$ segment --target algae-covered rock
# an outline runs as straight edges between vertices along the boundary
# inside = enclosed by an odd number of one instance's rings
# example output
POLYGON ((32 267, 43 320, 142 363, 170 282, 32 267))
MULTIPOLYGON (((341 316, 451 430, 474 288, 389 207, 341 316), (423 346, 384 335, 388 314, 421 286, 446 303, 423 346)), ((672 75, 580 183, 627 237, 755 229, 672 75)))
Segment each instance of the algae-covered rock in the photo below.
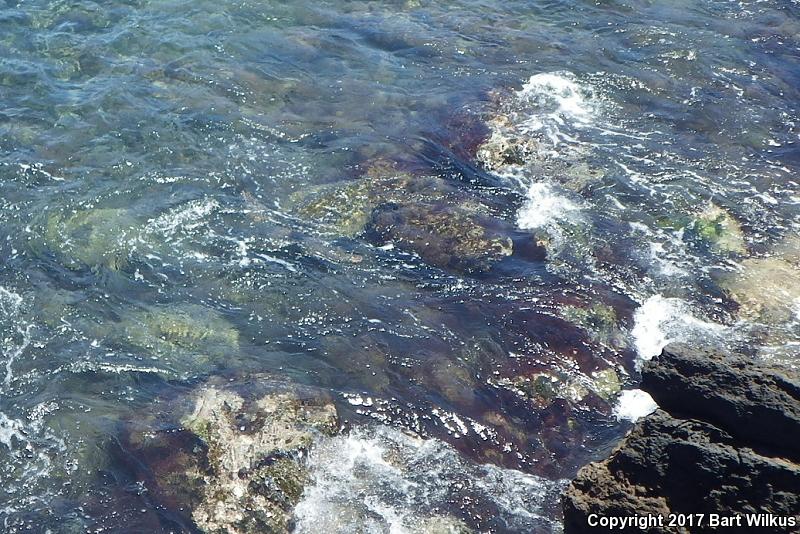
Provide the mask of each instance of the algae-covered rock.
POLYGON ((204 484, 201 501, 193 508, 192 517, 200 528, 207 532, 251 532, 257 529, 268 532, 282 532, 287 530, 292 507, 299 501, 308 476, 299 461, 302 452, 311 445, 314 429, 330 432, 336 428, 336 412, 332 404, 311 407, 303 405, 295 396, 288 394, 266 395, 245 408, 245 400, 236 394, 212 387, 198 393, 194 412, 183 419, 183 424, 201 438, 207 448, 206 459, 209 469, 201 475, 204 484))
POLYGON ((182 431, 161 433, 136 433, 131 438, 131 447, 151 474, 148 487, 160 502, 178 513, 187 515, 201 531, 209 533, 288 533, 292 527, 292 514, 310 478, 305 463, 306 453, 318 436, 334 434, 338 428, 336 409, 328 397, 320 392, 271 382, 268 377, 256 376, 249 380, 229 383, 218 379, 193 392, 187 400, 188 410, 178 417, 182 431))
POLYGON ((238 355, 240 336, 238 329, 216 310, 199 305, 183 303, 165 304, 145 308, 124 310, 117 314, 103 313, 86 302, 85 294, 81 291, 69 291, 47 286, 46 298, 36 299, 33 309, 40 324, 52 329, 70 329, 95 348, 104 347, 113 349, 114 358, 100 362, 92 360, 80 364, 85 366, 92 365, 94 369, 110 369, 132 365, 172 377, 186 377, 206 372, 238 355))
POLYGON ((617 393, 621 390, 622 384, 616 371, 612 368, 608 368, 592 373, 592 389, 602 398, 608 401, 615 397, 617 393))
POLYGON ((573 403, 580 403, 585 401, 590 395, 598 397, 607 402, 611 401, 621 389, 622 383, 615 369, 605 368, 594 372, 587 376, 580 374, 558 374, 550 372, 541 372, 498 380, 497 385, 513 392, 529 401, 538 408, 546 408, 558 400, 563 400, 573 403))
POLYGON ((469 272, 486 270, 503 257, 511 255, 513 244, 507 233, 513 226, 492 215, 492 210, 480 197, 472 196, 445 180, 432 176, 417 176, 396 170, 390 165, 378 161, 358 180, 326 185, 295 193, 288 201, 288 209, 299 216, 314 223, 315 227, 337 235, 353 237, 362 234, 382 243, 391 242, 401 249, 416 253, 425 261, 438 267, 462 270, 469 272))
POLYGON ((135 238, 136 219, 126 209, 110 208, 86 209, 70 213, 56 212, 48 215, 43 231, 43 244, 49 250, 67 267, 73 269, 102 266, 115 270, 122 268, 126 263, 135 238))
POLYGON ((144 349, 158 356, 172 357, 179 356, 190 356, 197 362, 229 356, 238 349, 239 335, 238 330, 214 310, 198 305, 190 304, 139 311, 124 317, 122 321, 113 327, 109 334, 112 339, 144 349))
POLYGON ((743 232, 739 223, 728 212, 713 204, 709 204, 697 217, 695 221, 695 229, 700 237, 714 249, 720 252, 727 253, 745 254, 747 250, 743 232))
POLYGON ((497 172, 511 166, 518 166, 525 165, 534 159, 539 150, 538 140, 524 127, 524 117, 529 116, 521 112, 518 94, 505 91, 494 91, 489 94, 491 103, 489 115, 485 121, 490 134, 476 150, 476 158, 487 170, 497 172))
POLYGON ((490 120, 488 124, 491 130, 491 135, 477 148, 476 159, 489 171, 499 171, 506 167, 526 164, 537 151, 537 142, 531 136, 527 135, 515 128, 511 120, 507 116, 500 114, 490 120))
POLYGON ((626 347, 626 338, 618 326, 618 319, 615 309, 598 301, 588 307, 570 306, 563 306, 560 311, 562 316, 568 321, 584 329, 597 341, 618 347, 626 347))
POLYGON ((459 195, 459 191, 442 179, 431 176, 417 176, 397 170, 390 164, 379 160, 369 168, 362 178, 314 187, 294 193, 288 200, 288 208, 301 217, 335 234, 352 237, 361 234, 367 226, 373 210, 384 203, 442 202, 455 201, 459 195))
POLYGON ((293 210, 304 219, 323 225, 338 234, 351 237, 360 234, 364 229, 369 219, 370 214, 377 202, 372 190, 373 184, 368 180, 358 180, 342 183, 332 184, 297 193, 290 198, 290 205, 293 210))
POLYGON ((497 381, 497 385, 509 390, 526 399, 539 408, 546 408, 558 399, 567 400, 573 402, 580 402, 589 392, 588 388, 579 380, 555 375, 548 372, 542 372, 529 375, 519 376, 511 379, 505 378, 497 381))
POLYGON ((489 270, 497 261, 513 253, 513 241, 506 235, 492 230, 488 223, 458 207, 435 207, 427 205, 413 204, 406 205, 388 204, 377 209, 373 215, 370 229, 380 240, 394 243, 401 248, 415 252, 426 262, 437 267, 452 268, 469 272, 489 270))

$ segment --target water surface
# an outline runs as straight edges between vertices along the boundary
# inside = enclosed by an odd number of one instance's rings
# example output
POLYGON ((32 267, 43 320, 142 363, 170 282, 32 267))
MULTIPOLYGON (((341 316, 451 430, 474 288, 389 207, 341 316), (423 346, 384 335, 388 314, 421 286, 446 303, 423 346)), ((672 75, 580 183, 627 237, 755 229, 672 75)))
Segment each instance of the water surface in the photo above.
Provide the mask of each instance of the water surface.
POLYGON ((0 467, 0 517, 4 532, 169 531, 162 508, 134 478, 118 446, 127 426, 214 375, 237 377, 259 372, 331 391, 351 432, 321 447, 311 463, 318 481, 298 510, 298 531, 315 532, 341 507, 368 507, 368 532, 405 532, 435 507, 485 532, 558 531, 558 490, 581 465, 604 454, 627 429, 616 390, 636 388, 638 362, 654 356, 669 339, 720 344, 791 364, 800 350, 800 296, 795 288, 800 207, 798 133, 800 5, 795 1, 453 1, 31 1, 0 7, 0 467), (514 250, 495 252, 488 264, 464 259, 453 245, 410 246, 387 220, 407 225, 417 204, 468 227, 476 222, 514 250), (298 209, 308 197, 329 199, 353 184, 367 184, 378 211, 345 203, 367 226, 334 224, 330 212, 298 209), (743 312, 752 292, 725 281, 750 268, 754 279, 787 277, 768 316, 743 312), (494 134, 526 146, 519 158, 488 167, 479 147, 494 134), (383 453, 403 458, 408 470, 387 473, 378 460, 383 453), (404 176, 403 187, 388 190, 377 177, 404 176), (742 233, 720 238, 727 221, 734 221, 742 233), (701 221, 709 215, 724 227, 710 231, 701 221), (348 477, 337 466, 360 465, 348 477), (421 443, 404 431, 433 439, 421 443))

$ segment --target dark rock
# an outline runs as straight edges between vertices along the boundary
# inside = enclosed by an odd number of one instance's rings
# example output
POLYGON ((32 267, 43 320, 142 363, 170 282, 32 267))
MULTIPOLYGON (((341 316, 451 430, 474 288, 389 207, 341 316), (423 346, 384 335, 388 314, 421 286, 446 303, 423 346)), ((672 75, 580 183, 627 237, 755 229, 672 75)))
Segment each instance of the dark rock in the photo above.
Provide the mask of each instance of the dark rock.
POLYGON ((663 409, 676 416, 703 420, 725 430, 737 439, 750 447, 800 460, 800 380, 781 369, 757 363, 743 357, 724 355, 712 350, 694 349, 685 345, 676 345, 666 347, 660 357, 643 365, 641 387, 648 392, 663 409))
MULTIPOLYGON (((745 514, 767 514, 792 519, 800 526, 800 465, 794 462, 798 451, 800 399, 797 377, 787 371, 752 362, 742 357, 725 355, 709 350, 696 350, 684 345, 670 345, 661 356, 644 365, 642 387, 652 395, 662 408, 638 423, 608 459, 583 467, 563 496, 564 524, 566 534, 601 530, 589 526, 589 515, 596 514, 600 517, 642 517, 650 514, 663 517, 663 525, 650 528, 646 532, 709 532, 718 530, 708 525, 708 515, 742 516, 741 524, 726 528, 725 532, 751 532, 756 529, 747 525, 745 514), (704 514, 705 525, 669 526, 668 519, 670 514, 704 514)), ((761 532, 790 532, 798 530, 790 525, 757 530, 761 532)), ((635 525, 631 525, 620 532, 643 532, 635 525)))

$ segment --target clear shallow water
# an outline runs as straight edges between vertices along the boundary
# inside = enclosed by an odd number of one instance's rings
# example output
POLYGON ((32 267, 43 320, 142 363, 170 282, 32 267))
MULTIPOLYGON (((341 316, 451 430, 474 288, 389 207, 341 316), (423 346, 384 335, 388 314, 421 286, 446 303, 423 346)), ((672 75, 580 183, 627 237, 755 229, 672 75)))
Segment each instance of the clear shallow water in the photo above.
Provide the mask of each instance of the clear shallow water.
MULTIPOLYGON (((489 511, 513 503, 502 521, 488 524, 465 511, 463 519, 476 527, 510 532, 555 528, 559 482, 612 445, 627 427, 614 416, 615 395, 607 393, 610 368, 625 388, 635 387, 637 361, 653 356, 668 339, 730 344, 757 355, 791 361, 798 351, 798 308, 791 285, 783 297, 792 314, 768 321, 743 314, 724 278, 753 265, 748 258, 775 256, 800 227, 797 140, 799 6, 793 2, 562 2, 21 2, 0 8, 0 322, 3 365, 0 369, 0 520, 8 532, 156 529, 158 508, 127 474, 114 448, 127 422, 213 374, 264 372, 330 390, 357 433, 347 439, 368 444, 366 483, 329 474, 331 448, 320 447, 317 476, 342 484, 341 494, 309 493, 321 509, 355 503, 361 483, 381 506, 372 530, 402 528, 433 504, 414 493, 386 494, 380 485, 415 472, 385 474, 369 460, 382 447, 405 449, 412 465, 418 446, 382 427, 405 429, 439 440, 427 445, 472 468, 443 469, 434 504, 458 515, 463 497, 443 491, 460 477, 485 486, 475 498, 489 511), (348 235, 295 208, 298 195, 361 180, 386 164, 416 177, 436 176, 437 206, 480 205, 498 234, 513 239, 514 251, 483 273, 421 255, 375 231, 348 235), (711 201, 742 225, 743 239, 715 249, 699 232, 696 221, 711 201), (487 171, 479 165, 479 145, 495 133, 531 142, 523 158, 487 171), (539 489, 537 502, 516 503, 513 485, 496 481, 520 475, 539 489), (487 465, 504 469, 488 483, 487 465)), ((315 524, 307 502, 301 526, 315 524)), ((784 273, 791 262, 755 273, 784 273)))

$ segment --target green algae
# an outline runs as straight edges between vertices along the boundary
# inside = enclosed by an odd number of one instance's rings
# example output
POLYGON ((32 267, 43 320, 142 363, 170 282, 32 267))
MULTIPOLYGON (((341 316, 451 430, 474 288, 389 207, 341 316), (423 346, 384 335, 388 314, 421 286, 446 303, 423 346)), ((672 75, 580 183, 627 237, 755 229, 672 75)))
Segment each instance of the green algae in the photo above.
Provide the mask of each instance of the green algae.
POLYGON ((592 374, 592 389, 602 398, 607 401, 611 401, 622 388, 622 384, 616 371, 611 368, 606 368, 592 374))
POLYGON ((743 232, 740 224, 728 212, 713 204, 709 204, 705 210, 698 214, 694 223, 694 227, 699 237, 706 242, 714 249, 720 252, 726 253, 745 254, 747 250, 743 232))

